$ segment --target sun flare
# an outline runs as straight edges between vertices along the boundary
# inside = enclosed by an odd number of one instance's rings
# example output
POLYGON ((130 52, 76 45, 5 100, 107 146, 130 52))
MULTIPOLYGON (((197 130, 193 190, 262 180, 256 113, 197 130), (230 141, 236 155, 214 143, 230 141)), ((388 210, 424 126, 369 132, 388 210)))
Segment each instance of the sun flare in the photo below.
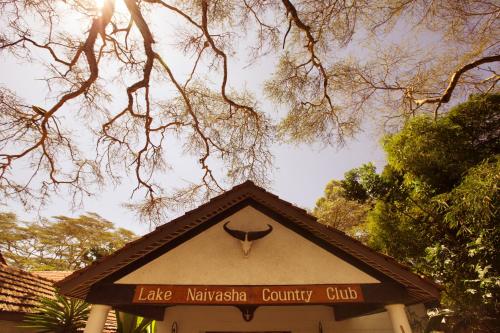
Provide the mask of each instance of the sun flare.
POLYGON ((95 6, 96 4, 97 9, 101 10, 103 7, 106 0, 94 0, 95 2, 95 6))

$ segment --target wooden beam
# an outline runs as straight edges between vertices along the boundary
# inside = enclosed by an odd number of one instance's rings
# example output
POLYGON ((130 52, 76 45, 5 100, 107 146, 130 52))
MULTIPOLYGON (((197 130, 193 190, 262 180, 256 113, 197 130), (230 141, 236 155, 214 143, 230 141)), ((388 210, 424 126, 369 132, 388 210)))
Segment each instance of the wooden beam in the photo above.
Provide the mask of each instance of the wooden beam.
POLYGON ((93 285, 85 301, 96 304, 120 305, 139 304, 174 305, 178 304, 235 305, 243 305, 256 304, 260 305, 315 304, 354 303, 358 304, 371 303, 390 304, 399 303, 408 304, 411 299, 404 287, 395 283, 384 282, 384 283, 352 285, 311 285, 269 286, 218 286, 162 285, 103 284, 93 285), (216 297, 217 293, 228 297, 235 293, 239 295, 243 293, 245 297, 238 297, 230 300, 216 297), (201 293, 207 297, 198 300, 198 294, 193 296, 192 293, 201 293), (213 293, 210 298, 204 294, 213 293), (160 299, 158 295, 164 297, 160 299))

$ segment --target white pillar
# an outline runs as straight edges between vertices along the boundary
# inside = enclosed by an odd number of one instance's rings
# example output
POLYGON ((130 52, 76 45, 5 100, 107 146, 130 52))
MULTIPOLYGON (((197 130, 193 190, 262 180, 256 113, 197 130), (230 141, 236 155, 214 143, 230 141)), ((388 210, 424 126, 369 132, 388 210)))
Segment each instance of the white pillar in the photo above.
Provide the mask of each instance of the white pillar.
POLYGON ((391 304, 385 306, 390 318, 392 325, 394 333, 412 333, 412 331, 408 319, 405 309, 405 304, 391 304))
POLYGON ((85 328, 84 333, 102 333, 108 314, 111 309, 111 307, 107 305, 93 304, 91 307, 90 313, 85 328))

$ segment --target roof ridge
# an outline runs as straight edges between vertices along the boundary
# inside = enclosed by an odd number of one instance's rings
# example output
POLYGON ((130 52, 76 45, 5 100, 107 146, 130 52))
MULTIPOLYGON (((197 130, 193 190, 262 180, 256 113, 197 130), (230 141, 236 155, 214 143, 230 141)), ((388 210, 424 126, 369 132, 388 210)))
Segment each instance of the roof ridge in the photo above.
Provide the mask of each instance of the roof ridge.
POLYGON ((18 272, 23 274, 23 277, 26 277, 27 274, 32 280, 39 280, 39 279, 43 280, 49 284, 53 285, 53 281, 49 279, 39 276, 30 272, 17 267, 4 264, 0 263, 0 271, 13 271, 18 272))

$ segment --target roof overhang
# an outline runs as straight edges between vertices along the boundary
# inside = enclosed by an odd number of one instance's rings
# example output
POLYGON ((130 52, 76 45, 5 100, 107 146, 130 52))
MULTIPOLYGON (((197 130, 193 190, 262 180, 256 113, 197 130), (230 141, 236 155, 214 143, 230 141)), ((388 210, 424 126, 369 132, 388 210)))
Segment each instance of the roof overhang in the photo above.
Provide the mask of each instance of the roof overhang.
MULTIPOLYGON (((428 279, 420 277, 393 259, 369 248, 358 241, 335 229, 324 226, 306 211, 291 204, 255 185, 251 181, 239 185, 193 210, 159 227, 154 231, 128 244, 121 249, 93 264, 74 273, 56 284, 62 294, 99 303, 125 307, 134 286, 120 285, 113 285, 113 282, 188 240, 229 216, 249 205, 253 207, 326 250, 370 274, 383 282, 384 290, 379 287, 371 287, 367 289, 369 298, 388 304, 395 301, 394 297, 406 304, 423 303, 437 303, 439 299, 440 287, 428 279), (105 294, 123 295, 120 302, 116 299, 106 299, 105 294), (387 288, 391 288, 392 292, 387 294, 387 288)), ((348 307, 344 308, 347 316, 354 312, 348 307)), ((374 311, 370 306, 366 310, 358 307, 356 311, 374 311)))

